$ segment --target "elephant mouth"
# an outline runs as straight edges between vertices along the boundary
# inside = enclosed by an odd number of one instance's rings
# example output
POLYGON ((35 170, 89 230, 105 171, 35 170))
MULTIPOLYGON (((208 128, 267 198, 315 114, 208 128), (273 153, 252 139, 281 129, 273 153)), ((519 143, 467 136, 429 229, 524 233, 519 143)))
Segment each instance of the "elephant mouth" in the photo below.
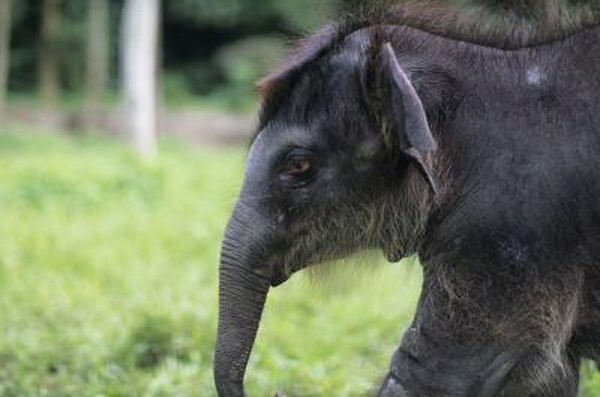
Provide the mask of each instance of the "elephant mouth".
POLYGON ((271 279, 271 286, 276 287, 286 282, 292 275, 295 272, 287 266, 273 266, 272 269, 273 269, 271 279))

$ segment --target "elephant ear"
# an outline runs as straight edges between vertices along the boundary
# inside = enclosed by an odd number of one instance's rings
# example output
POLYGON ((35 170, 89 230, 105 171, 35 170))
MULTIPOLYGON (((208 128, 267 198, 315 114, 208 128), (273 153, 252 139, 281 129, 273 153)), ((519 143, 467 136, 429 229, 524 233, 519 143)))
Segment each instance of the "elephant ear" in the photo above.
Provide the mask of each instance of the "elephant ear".
POLYGON ((437 189, 431 168, 425 160, 426 153, 437 150, 437 145, 431 132, 423 105, 414 87, 399 63, 391 44, 386 43, 383 47, 381 60, 383 64, 384 81, 389 84, 390 100, 390 119, 392 123, 393 131, 396 135, 396 140, 400 146, 400 151, 416 165, 430 187, 433 193, 437 195, 437 189))

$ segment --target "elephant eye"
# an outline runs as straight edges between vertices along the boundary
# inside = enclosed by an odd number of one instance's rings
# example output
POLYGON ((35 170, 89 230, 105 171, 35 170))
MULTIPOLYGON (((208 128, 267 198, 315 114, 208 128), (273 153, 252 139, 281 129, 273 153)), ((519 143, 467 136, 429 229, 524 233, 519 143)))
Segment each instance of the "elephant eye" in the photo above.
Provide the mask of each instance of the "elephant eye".
POLYGON ((312 163, 310 159, 304 158, 291 158, 288 162, 285 168, 284 173, 290 176, 300 176, 309 172, 312 168, 312 163))
POLYGON ((314 174, 315 166, 313 154, 309 151, 296 149, 287 154, 280 170, 280 179, 287 184, 307 184, 312 178, 310 177, 314 174))

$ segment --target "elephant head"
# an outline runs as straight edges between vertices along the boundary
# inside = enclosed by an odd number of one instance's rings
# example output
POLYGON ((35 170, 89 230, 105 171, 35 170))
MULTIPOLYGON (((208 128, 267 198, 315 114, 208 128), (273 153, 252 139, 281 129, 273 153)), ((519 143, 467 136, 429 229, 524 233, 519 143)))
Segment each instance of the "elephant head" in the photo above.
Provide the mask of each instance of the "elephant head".
POLYGON ((270 287, 283 283, 294 273, 310 265, 347 256, 362 250, 382 250, 388 259, 396 261, 417 251, 435 193, 431 154, 437 147, 427 122, 425 107, 390 44, 376 41, 371 31, 358 31, 344 39, 338 39, 334 28, 330 27, 304 42, 282 69, 265 79, 260 86, 263 96, 263 108, 259 131, 253 140, 247 162, 242 190, 228 225, 222 245, 219 294, 220 308, 214 370, 219 397, 245 397, 243 385, 244 373, 256 335, 266 297, 270 287))

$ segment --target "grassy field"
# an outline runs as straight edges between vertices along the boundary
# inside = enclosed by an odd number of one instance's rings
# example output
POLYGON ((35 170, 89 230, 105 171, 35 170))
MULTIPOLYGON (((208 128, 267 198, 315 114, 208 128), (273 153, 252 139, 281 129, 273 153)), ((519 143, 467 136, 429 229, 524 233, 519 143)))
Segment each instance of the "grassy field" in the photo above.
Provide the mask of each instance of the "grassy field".
MULTIPOLYGON (((161 157, 151 165, 141 162, 116 143, 90 138, 59 138, 12 127, 0 132, 0 396, 214 396, 211 365, 217 309, 216 293, 219 240, 239 185, 244 155, 243 149, 213 149, 191 148, 175 143, 163 143, 161 157)), ((420 270, 415 264, 362 266, 357 263, 318 282, 300 274, 270 294, 258 341, 247 374, 247 386, 253 396, 269 396, 282 389, 292 396, 361 396, 376 387, 413 311, 420 283, 420 270)), ((585 381, 585 396, 600 396, 600 377, 585 381)))

